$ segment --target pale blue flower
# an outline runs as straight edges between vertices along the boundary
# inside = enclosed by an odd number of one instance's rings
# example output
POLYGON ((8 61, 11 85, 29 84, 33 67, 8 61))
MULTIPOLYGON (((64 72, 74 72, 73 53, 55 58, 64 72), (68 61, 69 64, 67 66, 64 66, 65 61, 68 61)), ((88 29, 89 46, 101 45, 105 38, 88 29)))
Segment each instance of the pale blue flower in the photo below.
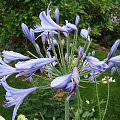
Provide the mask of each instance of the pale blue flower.
POLYGON ((24 34, 31 42, 35 42, 35 38, 33 29, 31 27, 29 31, 28 27, 26 26, 27 25, 23 23, 21 24, 22 30, 24 34))
POLYGON ((59 24, 59 21, 60 13, 58 8, 56 8, 55 11, 55 15, 56 23, 59 24))
POLYGON ((108 54, 108 60, 112 57, 120 44, 120 39, 118 39, 118 41, 117 39, 111 48, 110 52, 108 54))
POLYGON ((92 56, 86 56, 86 58, 92 70, 93 69, 100 71, 104 71, 108 66, 105 62, 107 62, 105 60, 101 61, 96 58, 92 56))
POLYGON ((80 46, 78 48, 78 58, 81 58, 83 56, 84 52, 84 48, 80 46))
POLYGON ((78 71, 78 68, 76 67, 73 68, 73 72, 72 72, 72 84, 71 84, 71 89, 70 89, 70 84, 67 84, 67 86, 64 89, 67 89, 67 91, 68 91, 68 87, 70 91, 68 92, 68 97, 67 98, 68 101, 74 94, 78 87, 80 81, 79 71, 78 71), (69 86, 68 85, 69 85, 69 86), (67 88, 66 88, 67 87, 67 88))
POLYGON ((75 21, 75 26, 79 26, 78 25, 80 21, 80 17, 81 16, 77 15, 75 21))
POLYGON ((120 55, 113 57, 108 60, 110 62, 112 62, 116 64, 120 65, 120 55))
POLYGON ((83 29, 81 29, 80 35, 85 39, 89 41, 90 41, 89 30, 83 29))
POLYGON ((2 86, 3 86, 6 91, 6 93, 5 97, 7 102, 5 102, 4 106, 5 108, 10 107, 15 105, 13 112, 12 119, 13 120, 15 120, 16 114, 17 116, 17 111, 20 105, 23 101, 26 96, 33 92, 37 89, 36 87, 25 89, 19 89, 13 88, 8 85, 6 81, 6 80, 5 76, 1 81, 2 86))
POLYGON ((72 75, 72 73, 71 73, 61 76, 58 77, 53 80, 50 85, 51 87, 52 88, 56 90, 61 89, 62 89, 70 82, 72 75))
POLYGON ((63 90, 68 92, 68 95, 67 100, 69 100, 71 96, 73 96, 78 86, 80 79, 79 72, 77 67, 74 67, 73 72, 62 76, 60 76, 56 78, 52 81, 50 85, 51 87, 52 88, 56 90, 60 89, 64 89, 63 90))
POLYGON ((22 55, 22 54, 11 51, 5 51, 5 49, 2 53, 3 58, 4 56, 4 61, 7 63, 9 63, 16 60, 24 60, 29 59, 29 57, 22 55))
POLYGON ((11 75, 15 73, 17 73, 16 69, 6 64, 2 59, 1 57, 0 60, 0 78, 3 78, 4 76, 11 75))
POLYGON ((16 64, 15 65, 16 70, 20 73, 15 76, 18 77, 19 76, 30 75, 40 69, 46 65, 55 61, 55 58, 39 58, 37 59, 33 59, 23 62, 19 62, 16 64))
POLYGON ((50 31, 55 31, 55 30, 67 32, 67 30, 55 23, 52 19, 49 13, 47 15, 45 11, 42 11, 39 16, 39 17, 41 21, 41 26, 39 26, 39 27, 34 29, 34 32, 42 32, 47 30, 50 31))

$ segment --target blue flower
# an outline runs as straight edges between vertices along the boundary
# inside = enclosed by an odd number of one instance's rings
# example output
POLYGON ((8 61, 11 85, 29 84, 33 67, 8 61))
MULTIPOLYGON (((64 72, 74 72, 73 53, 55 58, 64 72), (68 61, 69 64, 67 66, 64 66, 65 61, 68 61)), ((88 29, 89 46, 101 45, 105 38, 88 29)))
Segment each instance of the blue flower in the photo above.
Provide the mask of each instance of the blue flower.
POLYGON ((112 57, 120 44, 120 39, 118 39, 118 41, 117 39, 111 48, 110 52, 108 54, 108 60, 112 57))
POLYGON ((16 60, 23 60, 30 59, 30 58, 19 53, 18 53, 11 51, 5 51, 5 49, 2 53, 3 58, 4 56, 4 61, 7 63, 9 63, 16 60))
POLYGON ((41 21, 41 26, 39 26, 39 27, 34 29, 34 32, 40 32, 48 30, 49 31, 55 31, 55 30, 67 32, 67 30, 55 23, 52 19, 49 13, 47 13, 47 16, 45 11, 42 11, 39 16, 39 17, 41 21))
POLYGON ((37 59, 33 59, 23 62, 19 62, 16 64, 15 65, 16 70, 20 73, 15 76, 18 77, 19 76, 30 75, 40 69, 44 66, 55 61, 55 58, 39 58, 37 59))
POLYGON ((59 24, 59 21, 60 13, 58 8, 56 8, 55 11, 55 15, 56 23, 59 24))
POLYGON ((108 60, 110 62, 112 62, 116 64, 120 65, 120 55, 113 57, 108 60))
POLYGON ((19 89, 13 88, 8 85, 6 81, 6 80, 5 76, 1 81, 2 86, 3 86, 6 91, 6 93, 5 97, 7 102, 5 102, 4 106, 5 108, 10 107, 15 105, 13 112, 12 119, 12 120, 16 120, 15 119, 17 113, 17 111, 20 105, 23 101, 24 98, 28 95, 33 92, 37 89, 36 87, 25 89, 19 89))
POLYGON ((61 89, 62 89, 70 82, 72 75, 72 73, 68 74, 61 76, 58 77, 53 80, 50 85, 51 87, 52 88, 56 90, 61 89))
POLYGON ((51 87, 52 88, 56 90, 61 89, 62 89, 67 92, 68 92, 68 95, 67 100, 69 100, 71 96, 73 96, 78 86, 80 79, 79 72, 77 67, 74 67, 73 72, 62 76, 60 76, 56 78, 52 81, 50 85, 51 87))
POLYGON ((31 27, 29 31, 28 27, 26 26, 27 25, 23 23, 21 24, 22 30, 24 34, 31 42, 35 42, 35 38, 33 29, 31 27))
POLYGON ((3 78, 4 76, 11 75, 15 73, 17 73, 16 69, 6 64, 2 59, 1 57, 0 60, 0 78, 3 78))
POLYGON ((89 30, 83 29, 81 29, 80 35, 85 39, 89 41, 90 41, 90 37, 89 34, 90 30, 88 29, 89 30))
POLYGON ((75 26, 79 26, 78 25, 80 21, 80 17, 81 16, 77 15, 75 21, 75 26))
POLYGON ((78 48, 78 58, 81 58, 83 56, 84 52, 84 48, 80 46, 78 48))

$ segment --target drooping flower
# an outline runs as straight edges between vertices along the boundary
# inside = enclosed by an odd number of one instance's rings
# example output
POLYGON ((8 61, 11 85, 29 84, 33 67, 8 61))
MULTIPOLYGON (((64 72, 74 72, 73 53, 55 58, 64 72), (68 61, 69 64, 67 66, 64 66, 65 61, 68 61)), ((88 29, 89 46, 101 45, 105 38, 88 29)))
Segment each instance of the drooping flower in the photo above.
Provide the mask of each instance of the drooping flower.
POLYGON ((59 24, 59 21, 60 13, 58 8, 56 8, 55 11, 55 15, 56 23, 59 24))
POLYGON ((81 16, 77 15, 75 21, 75 26, 79 26, 78 25, 80 21, 80 17, 81 16))
POLYGON ((3 58, 4 56, 4 61, 7 63, 9 63, 16 60, 24 60, 29 59, 29 57, 22 55, 22 54, 11 51, 5 51, 5 49, 2 53, 3 58))
POLYGON ((80 35, 85 39, 89 41, 90 41, 90 37, 89 34, 90 30, 82 29, 81 30, 80 35))
POLYGON ((120 44, 120 39, 118 39, 118 41, 117 39, 111 48, 110 52, 108 54, 108 60, 112 57, 120 44))
POLYGON ((33 29, 31 27, 30 30, 28 28, 26 24, 23 23, 21 24, 22 30, 24 34, 31 42, 35 42, 35 38, 33 29))
POLYGON ((4 77, 1 81, 2 86, 3 86, 6 91, 6 93, 5 97, 7 102, 5 102, 4 106, 5 108, 10 107, 15 105, 13 112, 12 119, 12 120, 16 120, 15 119, 17 112, 18 109, 20 105, 23 101, 26 96, 33 92, 37 89, 36 87, 25 89, 19 89, 13 88, 8 85, 6 81, 6 77, 4 77))
POLYGON ((2 59, 1 57, 0 60, 0 78, 3 78, 4 76, 11 75, 15 73, 17 73, 16 69, 6 64, 2 59))
POLYGON ((55 58, 39 58, 37 59, 33 59, 23 62, 19 62, 16 64, 15 65, 16 70, 20 73, 15 76, 18 77, 19 76, 30 75, 40 69, 44 66, 55 61, 55 58))

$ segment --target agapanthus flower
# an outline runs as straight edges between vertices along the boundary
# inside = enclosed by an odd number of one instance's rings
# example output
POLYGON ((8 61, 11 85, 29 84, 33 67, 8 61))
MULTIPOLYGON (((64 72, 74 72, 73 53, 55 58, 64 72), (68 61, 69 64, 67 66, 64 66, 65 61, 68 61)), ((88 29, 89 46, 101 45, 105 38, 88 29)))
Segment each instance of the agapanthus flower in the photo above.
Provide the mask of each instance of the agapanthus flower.
POLYGON ((55 15, 56 23, 59 24, 59 21, 60 13, 58 8, 56 8, 55 11, 55 15))
POLYGON ((109 66, 105 63, 106 61, 105 60, 101 61, 96 58, 92 56, 86 56, 86 58, 89 64, 89 66, 92 72, 92 74, 89 80, 92 81, 94 81, 96 76, 97 75, 101 73, 99 72, 104 72, 108 67, 109 66))
POLYGON ((39 26, 39 27, 34 29, 34 32, 42 32, 47 30, 48 31, 55 31, 55 30, 67 32, 67 30, 55 23, 52 19, 50 15, 50 13, 45 14, 47 13, 44 11, 42 11, 39 16, 39 17, 41 21, 41 26, 39 26))
POLYGON ((73 97, 73 95, 75 92, 78 86, 80 79, 79 72, 77 67, 74 67, 73 70, 73 72, 62 76, 60 76, 56 78, 52 81, 50 85, 51 87, 52 88, 56 90, 61 89, 62 89, 67 92, 68 92, 68 95, 67 100, 69 100, 72 95, 73 97))
POLYGON ((16 60, 23 60, 30 59, 30 58, 26 56, 16 52, 10 51, 5 51, 5 49, 2 53, 3 58, 4 56, 4 61, 7 63, 9 63, 16 60))
POLYGON ((90 30, 88 29, 89 30, 83 29, 81 29, 80 35, 85 39, 89 41, 90 41, 90 37, 89 34, 90 30))
POLYGON ((120 65, 120 55, 113 57, 108 60, 110 62, 112 62, 116 64, 120 65))
POLYGON ((81 58, 83 56, 84 52, 84 48, 80 46, 78 48, 78 58, 81 58))
POLYGON ((5 97, 7 102, 5 102, 4 107, 7 108, 15 105, 13 112, 12 119, 12 120, 16 120, 15 119, 17 112, 18 109, 20 105, 23 101, 26 96, 33 92, 37 89, 36 87, 25 89, 17 89, 9 86, 6 81, 6 77, 4 77, 1 81, 2 86, 3 86, 6 91, 6 93, 5 97))
POLYGON ((36 59, 32 59, 24 62, 19 62, 16 64, 15 65, 16 70, 20 73, 16 75, 16 77, 20 76, 29 75, 30 73, 30 75, 40 69, 44 66, 55 61, 55 58, 40 58, 36 59))
POLYGON ((0 60, 0 78, 3 78, 4 76, 11 75, 15 73, 17 73, 16 69, 6 64, 2 59, 1 57, 0 60))
POLYGON ((77 15, 75 21, 75 26, 79 26, 78 25, 80 21, 80 17, 81 16, 77 15))
MULTIPOLYGON (((73 24, 69 23, 68 20, 65 20, 66 23, 67 24, 62 27, 64 28, 69 32, 67 33, 71 33, 73 30, 77 30, 77 27, 73 24)), ((66 37, 69 35, 65 32, 62 33, 66 36, 64 37, 66 37)))
POLYGON ((52 88, 56 90, 61 89, 62 89, 70 82, 72 75, 72 73, 67 74, 62 76, 57 77, 52 81, 50 85, 51 87, 52 88))
POLYGON ((118 39, 118 41, 117 39, 111 48, 110 52, 108 54, 108 60, 112 57, 120 44, 120 39, 118 39))
POLYGON ((31 42, 35 42, 35 38, 33 29, 31 27, 30 30, 28 28, 26 24, 23 23, 21 24, 22 30, 24 34, 31 42))

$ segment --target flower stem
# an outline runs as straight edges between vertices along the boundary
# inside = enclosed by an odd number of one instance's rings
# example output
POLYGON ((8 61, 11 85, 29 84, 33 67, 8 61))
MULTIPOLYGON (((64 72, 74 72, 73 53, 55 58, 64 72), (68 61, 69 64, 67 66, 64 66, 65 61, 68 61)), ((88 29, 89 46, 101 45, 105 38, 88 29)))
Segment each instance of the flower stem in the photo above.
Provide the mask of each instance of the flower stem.
POLYGON ((69 100, 65 100, 65 120, 69 120, 69 100))
POLYGON ((104 120, 105 115, 106 115, 108 105, 109 99, 109 94, 110 96, 109 91, 110 93, 109 89, 110 91, 109 86, 109 81, 108 84, 108 88, 107 95, 107 99, 105 108, 104 113, 102 119, 103 120, 104 120))
POLYGON ((96 82, 96 93, 98 104, 99 116, 99 120, 101 120, 101 110, 99 97, 98 90, 97 80, 96 82))

